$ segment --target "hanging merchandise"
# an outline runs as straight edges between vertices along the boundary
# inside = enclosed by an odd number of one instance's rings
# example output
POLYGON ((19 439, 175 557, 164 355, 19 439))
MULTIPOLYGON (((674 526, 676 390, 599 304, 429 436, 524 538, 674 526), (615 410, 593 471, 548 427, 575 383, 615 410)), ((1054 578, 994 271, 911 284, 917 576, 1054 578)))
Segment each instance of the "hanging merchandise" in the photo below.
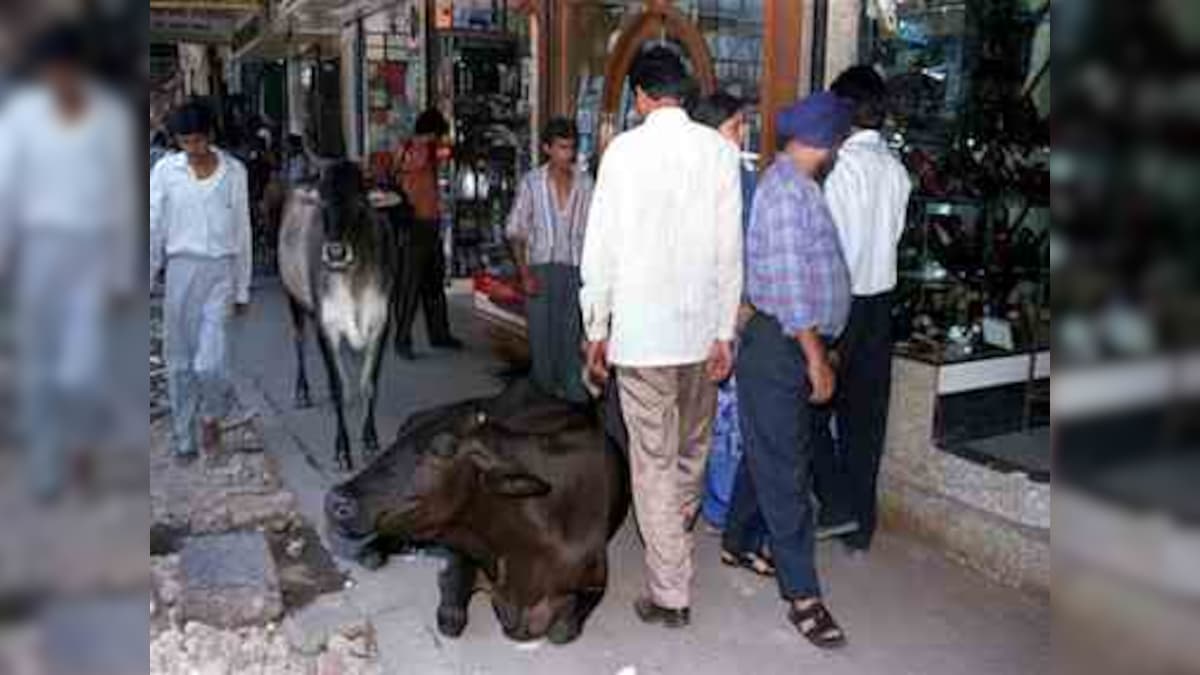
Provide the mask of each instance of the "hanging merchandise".
POLYGON ((890 34, 894 34, 898 32, 900 25, 897 0, 869 0, 867 8, 868 18, 878 21, 880 28, 890 34))
POLYGON ((438 53, 440 60, 434 71, 438 81, 438 107, 447 112, 453 129, 454 155, 446 176, 449 187, 450 211, 453 215, 453 248, 449 267, 452 275, 458 277, 470 276, 483 269, 507 264, 509 255, 503 233, 503 225, 511 205, 518 176, 529 169, 530 124, 529 105, 522 97, 527 88, 522 76, 523 41, 502 33, 477 34, 457 30, 439 35, 438 53))

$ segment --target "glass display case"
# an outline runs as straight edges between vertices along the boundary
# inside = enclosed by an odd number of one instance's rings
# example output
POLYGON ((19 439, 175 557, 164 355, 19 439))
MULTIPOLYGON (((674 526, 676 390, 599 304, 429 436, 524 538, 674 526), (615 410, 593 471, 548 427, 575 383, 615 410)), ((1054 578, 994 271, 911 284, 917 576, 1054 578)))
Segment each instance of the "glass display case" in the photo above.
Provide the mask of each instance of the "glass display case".
POLYGON ((898 356, 925 364, 933 371, 937 398, 932 436, 939 448, 1018 467, 1040 477, 1049 472, 1050 279, 1049 112, 1038 105, 1048 54, 1038 49, 1040 29, 1048 20, 1048 3, 1022 0, 911 0, 892 5, 892 13, 867 16, 865 40, 871 61, 886 76, 889 92, 888 139, 908 167, 914 184, 906 228, 899 246, 899 267, 892 326, 898 356))

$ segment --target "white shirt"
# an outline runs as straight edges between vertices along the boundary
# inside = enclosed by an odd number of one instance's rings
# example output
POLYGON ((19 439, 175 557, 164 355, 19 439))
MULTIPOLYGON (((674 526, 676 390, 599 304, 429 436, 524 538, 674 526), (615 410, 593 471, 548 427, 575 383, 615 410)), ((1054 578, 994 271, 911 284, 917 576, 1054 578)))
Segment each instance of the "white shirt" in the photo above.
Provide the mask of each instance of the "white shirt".
POLYGON ((251 231, 246 170, 239 160, 220 150, 215 150, 219 159, 218 166, 212 175, 202 181, 195 177, 184 153, 176 153, 163 158, 155 166, 150 175, 150 278, 157 276, 167 257, 186 255, 213 258, 234 257, 234 280, 235 302, 248 303, 251 272, 251 231))
POLYGON ((742 283, 741 193, 738 149, 714 130, 691 121, 682 109, 671 107, 652 112, 641 126, 615 137, 602 159, 590 209, 581 268, 581 311, 589 341, 609 339, 608 359, 615 364, 630 367, 650 367, 692 364, 706 360, 714 340, 733 340, 742 283))
POLYGON ((846 140, 839 152, 836 164, 825 182, 825 193, 851 276, 852 292, 854 296, 870 296, 893 290, 897 281, 897 247, 905 227, 907 206, 912 187, 908 172, 877 130, 860 130, 846 140))
POLYGON ((111 93, 97 85, 86 85, 86 109, 77 120, 64 120, 50 91, 42 86, 31 86, 15 92, 0 109, 0 255, 4 254, 19 235, 43 234, 88 236, 109 249, 100 254, 107 258, 114 282, 127 288, 132 285, 137 233, 141 217, 137 202, 137 143, 132 111, 111 93))

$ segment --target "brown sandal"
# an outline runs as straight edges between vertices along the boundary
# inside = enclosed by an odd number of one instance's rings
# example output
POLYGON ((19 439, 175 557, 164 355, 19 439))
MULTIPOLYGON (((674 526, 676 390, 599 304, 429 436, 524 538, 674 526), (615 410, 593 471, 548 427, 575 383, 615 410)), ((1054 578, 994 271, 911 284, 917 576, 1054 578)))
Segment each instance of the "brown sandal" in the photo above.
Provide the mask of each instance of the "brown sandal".
POLYGON ((816 600, 803 609, 799 609, 792 605, 787 616, 796 629, 815 646, 822 649, 830 649, 840 647, 846 644, 847 640, 844 632, 836 622, 821 600, 816 600))
POLYGON ((766 557, 754 552, 747 552, 737 553, 722 549, 720 556, 721 562, 727 566, 744 568, 758 575, 766 577, 775 577, 776 571, 773 562, 766 557))

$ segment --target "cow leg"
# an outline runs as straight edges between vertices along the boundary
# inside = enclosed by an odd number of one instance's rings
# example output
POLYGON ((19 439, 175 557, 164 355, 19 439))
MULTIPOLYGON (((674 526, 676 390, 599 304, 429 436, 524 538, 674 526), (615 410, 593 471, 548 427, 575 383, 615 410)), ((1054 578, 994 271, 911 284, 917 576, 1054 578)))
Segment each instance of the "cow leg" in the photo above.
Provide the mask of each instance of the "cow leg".
POLYGON ((438 582, 440 593, 440 600, 437 612, 437 620, 439 632, 448 637, 459 637, 467 626, 469 602, 474 589, 478 566, 466 556, 451 550, 446 567, 439 574, 438 582))
POLYGON ((303 307, 293 298, 289 297, 289 306, 293 329, 293 335, 295 354, 297 362, 297 374, 294 393, 294 403, 297 408, 307 408, 312 406, 306 370, 305 345, 305 329, 306 319, 303 307))
POLYGON ((581 635, 585 622, 600 603, 605 595, 607 582, 607 565, 606 554, 590 568, 586 578, 587 586, 581 590, 573 593, 569 602, 551 627, 546 638, 553 644, 560 645, 570 643, 581 635))
POLYGON ((360 387, 366 403, 366 412, 362 432, 362 438, 365 457, 375 456, 379 449, 376 426, 375 411, 377 396, 377 386, 382 360, 382 354, 386 340, 387 327, 386 323, 378 335, 373 337, 367 346, 362 367, 360 387))
POLYGON ((343 378, 336 348, 324 330, 318 330, 318 339, 327 373, 331 395, 336 413, 337 427, 337 433, 335 449, 335 460, 339 469, 343 471, 350 471, 353 467, 345 419, 343 396, 343 378))

